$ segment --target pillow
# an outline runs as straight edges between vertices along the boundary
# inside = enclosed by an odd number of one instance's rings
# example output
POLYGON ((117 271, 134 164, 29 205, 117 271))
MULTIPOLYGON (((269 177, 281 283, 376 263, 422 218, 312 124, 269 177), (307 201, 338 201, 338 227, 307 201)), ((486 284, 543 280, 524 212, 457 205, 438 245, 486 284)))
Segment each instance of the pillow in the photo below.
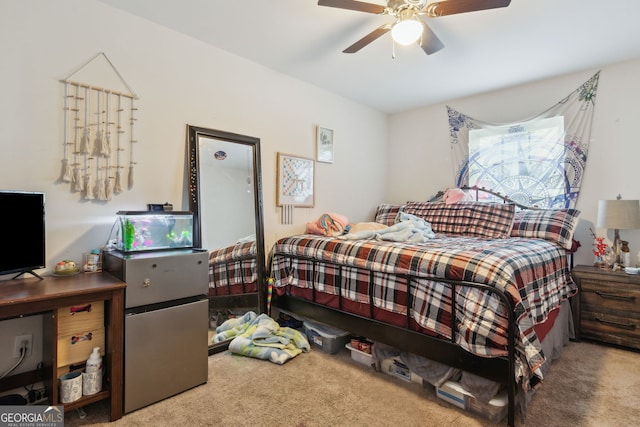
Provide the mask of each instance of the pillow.
POLYGON ((561 209, 541 209, 523 210, 516 212, 511 237, 541 238, 556 243, 566 249, 571 249, 573 236, 581 211, 571 208, 565 208, 561 209))
POLYGON ((505 238, 509 236, 512 229, 515 212, 515 205, 510 203, 498 203, 467 201, 462 201, 452 204, 447 204, 443 202, 408 202, 403 211, 420 217, 430 223, 434 232, 455 235, 494 238, 505 238))
POLYGON ((399 212, 402 211, 405 205, 389 204, 380 204, 377 209, 375 215, 375 222, 383 224, 387 226, 392 226, 397 222, 396 218, 399 212))
POLYGON ((457 203, 461 201, 470 201, 474 200, 471 194, 459 188, 451 188, 446 191, 442 197, 442 201, 448 204, 457 203))

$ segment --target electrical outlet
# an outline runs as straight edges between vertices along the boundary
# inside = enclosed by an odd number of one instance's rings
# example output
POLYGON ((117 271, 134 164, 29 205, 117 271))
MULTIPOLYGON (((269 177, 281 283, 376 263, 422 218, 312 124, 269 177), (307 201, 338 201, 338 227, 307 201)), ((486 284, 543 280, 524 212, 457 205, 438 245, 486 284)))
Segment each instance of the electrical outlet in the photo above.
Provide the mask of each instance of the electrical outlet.
POLYGON ((28 403, 32 405, 43 404, 48 401, 45 389, 41 389, 39 390, 30 390, 28 393, 28 403))
POLYGON ((21 357, 21 348, 26 345, 26 352, 24 356, 27 357, 31 356, 32 352, 33 342, 33 334, 27 335, 15 336, 14 352, 13 356, 17 358, 21 357))

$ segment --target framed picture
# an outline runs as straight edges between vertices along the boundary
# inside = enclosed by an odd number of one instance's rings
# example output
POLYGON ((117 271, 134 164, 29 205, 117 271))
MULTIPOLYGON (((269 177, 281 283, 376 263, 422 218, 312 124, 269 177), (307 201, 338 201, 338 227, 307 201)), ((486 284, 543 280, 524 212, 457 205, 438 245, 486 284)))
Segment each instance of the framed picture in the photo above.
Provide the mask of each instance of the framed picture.
POLYGON ((334 131, 326 127, 318 125, 317 129, 316 144, 316 160, 319 162, 329 163, 333 163, 333 135, 334 131))
POLYGON ((277 183, 276 206, 289 205, 297 207, 314 207, 314 160, 302 157, 293 156, 281 153, 278 153, 277 162, 277 183))

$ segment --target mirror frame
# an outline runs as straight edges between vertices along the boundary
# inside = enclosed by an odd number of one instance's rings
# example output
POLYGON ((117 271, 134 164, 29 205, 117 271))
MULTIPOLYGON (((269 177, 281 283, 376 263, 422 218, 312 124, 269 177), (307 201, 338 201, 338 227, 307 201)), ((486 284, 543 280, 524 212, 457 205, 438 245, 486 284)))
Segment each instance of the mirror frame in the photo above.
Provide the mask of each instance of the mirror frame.
MULTIPOLYGON (((228 308, 257 306, 262 314, 266 311, 266 301, 264 289, 266 277, 262 191, 260 145, 260 139, 255 137, 190 125, 187 125, 189 206, 194 218, 193 243, 196 248, 202 248, 202 216, 200 200, 201 186, 199 169, 200 157, 198 140, 202 136, 217 139, 227 142, 247 145, 252 147, 254 195, 257 269, 258 293, 209 297, 210 307, 228 308)), ((226 350, 228 342, 208 346, 210 354, 226 350)))

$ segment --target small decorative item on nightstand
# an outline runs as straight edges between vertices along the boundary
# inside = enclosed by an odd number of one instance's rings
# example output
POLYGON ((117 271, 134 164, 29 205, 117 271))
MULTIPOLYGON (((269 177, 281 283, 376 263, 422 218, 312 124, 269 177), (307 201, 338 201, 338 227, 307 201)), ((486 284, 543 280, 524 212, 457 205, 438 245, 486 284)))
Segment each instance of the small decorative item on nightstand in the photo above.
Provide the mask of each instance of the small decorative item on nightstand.
POLYGON ((630 250, 628 245, 628 241, 621 241, 621 262, 622 266, 626 267, 630 267, 631 266, 630 261, 630 250))
POLYGON ((600 200, 598 205, 597 226, 601 228, 614 229, 613 253, 614 257, 614 266, 626 265, 621 260, 621 241, 619 231, 621 229, 640 229, 640 201, 636 200, 623 200, 619 194, 615 200, 600 200))
POLYGON ((600 268, 608 268, 609 264, 605 258, 608 253, 608 245, 604 241, 604 237, 597 237, 592 229, 590 227, 590 231, 594 239, 593 247, 594 259, 594 266, 600 268))

